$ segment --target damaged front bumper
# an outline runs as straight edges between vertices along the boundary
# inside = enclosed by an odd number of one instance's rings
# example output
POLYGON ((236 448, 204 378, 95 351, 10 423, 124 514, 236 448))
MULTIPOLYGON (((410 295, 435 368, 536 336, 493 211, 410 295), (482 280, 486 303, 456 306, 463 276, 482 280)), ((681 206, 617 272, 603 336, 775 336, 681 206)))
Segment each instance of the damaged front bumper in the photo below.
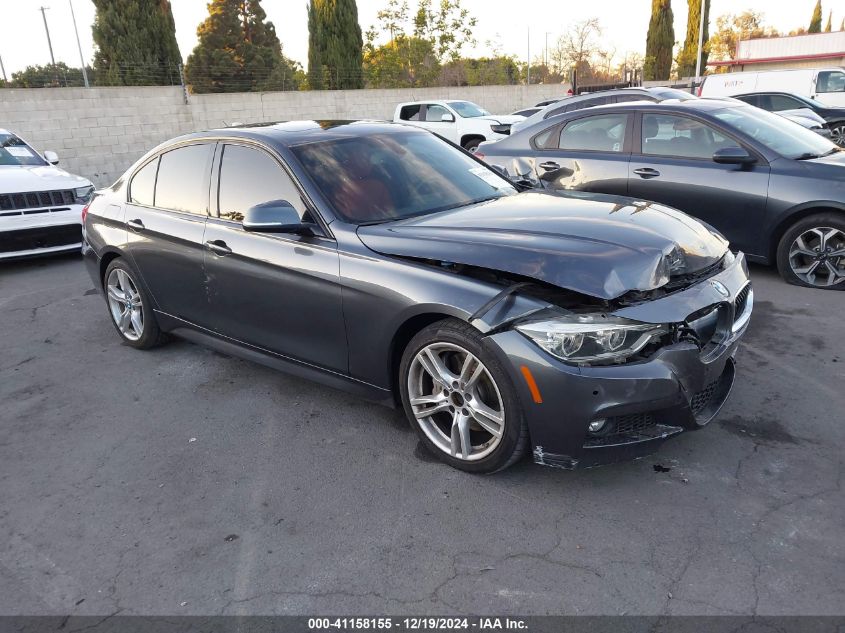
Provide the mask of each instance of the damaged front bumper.
POLYGON ((569 469, 582 468, 638 458, 652 453, 667 439, 684 431, 702 427, 713 419, 727 399, 735 378, 735 355, 741 338, 747 328, 753 306, 753 297, 744 256, 740 253, 733 263, 717 275, 668 296, 613 312, 618 316, 650 323, 684 323, 690 315, 711 312, 714 324, 707 330, 711 338, 702 345, 683 341, 663 347, 644 360, 609 366, 577 366, 560 362, 514 329, 490 335, 518 390, 529 428, 535 463, 569 469), (535 390, 528 385, 525 378, 526 370, 533 377, 535 390))

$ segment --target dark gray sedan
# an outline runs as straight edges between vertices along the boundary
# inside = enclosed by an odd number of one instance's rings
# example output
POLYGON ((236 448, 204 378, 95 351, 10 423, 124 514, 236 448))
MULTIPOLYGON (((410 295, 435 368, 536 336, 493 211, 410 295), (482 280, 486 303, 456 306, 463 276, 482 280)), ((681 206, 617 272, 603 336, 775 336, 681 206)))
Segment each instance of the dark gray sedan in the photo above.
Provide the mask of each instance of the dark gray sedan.
POLYGON ((828 140, 774 114, 741 103, 695 98, 689 101, 602 106, 556 116, 494 143, 481 143, 477 155, 512 178, 553 191, 584 191, 626 195, 670 205, 706 222, 721 232, 753 261, 776 263, 782 276, 791 283, 829 289, 845 289, 845 153, 828 140))
POLYGON ((706 425, 724 404, 734 380, 734 355, 754 304, 743 254, 733 255, 722 237, 688 216, 667 207, 610 196, 563 197, 543 192, 519 192, 510 182, 469 154, 428 132, 399 125, 346 122, 300 122, 206 132, 181 137, 153 149, 85 208, 83 252, 92 278, 105 297, 109 317, 124 343, 143 350, 164 342, 169 333, 402 408, 427 448, 452 466, 476 473, 504 469, 530 449, 537 463, 569 468, 589 466, 650 454, 667 437, 706 425))

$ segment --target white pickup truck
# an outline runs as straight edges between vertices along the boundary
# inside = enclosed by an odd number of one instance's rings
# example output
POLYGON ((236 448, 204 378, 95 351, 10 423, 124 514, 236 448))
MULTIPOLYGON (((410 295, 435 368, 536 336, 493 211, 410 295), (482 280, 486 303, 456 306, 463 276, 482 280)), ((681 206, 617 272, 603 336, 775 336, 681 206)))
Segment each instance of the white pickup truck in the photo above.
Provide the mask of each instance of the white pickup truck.
POLYGON ((509 134, 511 124, 526 118, 519 115, 492 115, 487 111, 472 102, 456 100, 430 100, 404 103, 399 104, 395 110, 393 121, 409 124, 426 129, 473 152, 481 142, 499 140, 509 134))

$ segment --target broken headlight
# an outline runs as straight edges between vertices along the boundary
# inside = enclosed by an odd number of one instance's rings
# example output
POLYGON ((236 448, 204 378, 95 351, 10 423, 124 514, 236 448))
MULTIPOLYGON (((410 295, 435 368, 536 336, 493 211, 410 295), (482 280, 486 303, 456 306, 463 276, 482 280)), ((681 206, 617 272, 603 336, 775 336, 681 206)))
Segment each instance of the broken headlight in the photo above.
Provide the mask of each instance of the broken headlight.
POLYGON ((590 364, 596 362, 617 362, 622 361, 638 352, 651 342, 669 332, 669 326, 644 323, 616 317, 600 315, 573 315, 538 321, 528 322, 516 326, 517 330, 529 338, 546 351, 564 361, 579 364, 590 364))

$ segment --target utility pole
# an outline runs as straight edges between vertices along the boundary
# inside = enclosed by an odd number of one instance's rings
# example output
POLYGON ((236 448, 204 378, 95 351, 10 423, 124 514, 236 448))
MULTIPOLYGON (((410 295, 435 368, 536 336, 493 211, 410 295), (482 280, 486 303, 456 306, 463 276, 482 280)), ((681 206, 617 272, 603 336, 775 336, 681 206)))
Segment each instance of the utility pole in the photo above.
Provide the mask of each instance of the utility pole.
POLYGON ((2 74, 4 83, 8 81, 6 75, 4 66, 2 60, 2 56, 0 56, 0 71, 2 71, 2 74))
POLYGON ((527 29, 527 56, 528 60, 527 69, 527 85, 530 85, 530 66, 531 62, 530 57, 530 26, 527 29))
POLYGON ((77 41, 84 83, 85 89, 90 87, 86 68, 86 64, 82 53, 80 41, 73 6, 73 1, 69 0, 69 3, 72 17, 73 25, 77 41))
POLYGON ((700 10, 701 15, 700 18, 698 45, 698 51, 696 67, 696 81, 700 77, 701 73, 702 51, 704 23, 706 4, 707 0, 702 0, 700 10))
POLYGON ((41 11, 47 37, 48 45, 50 53, 51 61, 52 65, 55 66, 55 62, 48 25, 46 19, 46 15, 45 11, 50 8, 42 6, 38 9, 41 11))

